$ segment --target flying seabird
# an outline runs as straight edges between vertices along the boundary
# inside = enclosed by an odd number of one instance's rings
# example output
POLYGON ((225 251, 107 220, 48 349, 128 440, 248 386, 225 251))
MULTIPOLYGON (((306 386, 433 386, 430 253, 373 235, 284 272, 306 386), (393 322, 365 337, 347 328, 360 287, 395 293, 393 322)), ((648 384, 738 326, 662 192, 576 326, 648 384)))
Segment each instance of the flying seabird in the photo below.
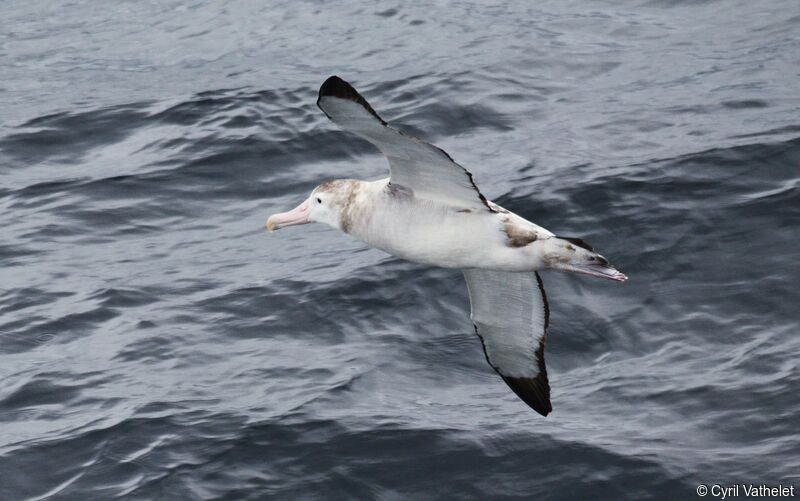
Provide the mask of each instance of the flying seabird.
POLYGON ((552 409, 544 353, 550 311, 538 270, 551 269, 574 272, 622 282, 628 278, 580 239, 559 236, 491 202, 479 191, 471 173, 454 161, 444 150, 389 126, 351 85, 337 76, 330 76, 320 88, 317 105, 334 123, 372 143, 388 158, 390 177, 374 181, 340 179, 326 182, 316 187, 307 199, 291 211, 272 215, 267 222, 268 230, 321 221, 369 245, 401 258, 425 264, 463 270, 471 304, 471 318, 488 362, 520 399, 545 417, 552 409))

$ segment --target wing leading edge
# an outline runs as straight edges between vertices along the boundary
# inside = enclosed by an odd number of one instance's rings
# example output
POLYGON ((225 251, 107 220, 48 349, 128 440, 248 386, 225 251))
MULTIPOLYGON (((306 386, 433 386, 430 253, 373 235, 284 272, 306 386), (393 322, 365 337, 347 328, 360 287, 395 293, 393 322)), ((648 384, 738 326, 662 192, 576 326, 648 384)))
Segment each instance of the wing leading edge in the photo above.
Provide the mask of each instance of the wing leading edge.
POLYGON ((387 157, 390 168, 390 183, 401 185, 412 190, 416 197, 432 200, 467 209, 493 211, 477 187, 470 172, 458 164, 443 150, 427 142, 399 131, 389 126, 351 85, 337 76, 331 76, 321 85, 317 104, 329 119, 344 129, 365 139, 374 145, 387 157))

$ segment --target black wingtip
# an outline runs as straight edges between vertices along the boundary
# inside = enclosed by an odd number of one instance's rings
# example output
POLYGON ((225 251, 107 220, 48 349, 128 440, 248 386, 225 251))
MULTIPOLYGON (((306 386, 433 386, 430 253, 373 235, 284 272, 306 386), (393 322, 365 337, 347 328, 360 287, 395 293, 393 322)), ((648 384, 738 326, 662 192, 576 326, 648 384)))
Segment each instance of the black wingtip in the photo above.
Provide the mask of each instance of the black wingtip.
POLYGON ((363 107, 372 115, 384 125, 387 123, 378 115, 367 101, 358 92, 351 84, 336 75, 327 78, 319 89, 317 105, 330 117, 328 113, 320 103, 321 99, 325 97, 331 97, 353 101, 363 107))
POLYGON ((358 95, 357 91, 347 82, 336 75, 333 75, 326 79, 319 90, 319 97, 332 96, 346 99, 350 99, 353 94, 358 95))
POLYGON ((519 378, 503 377, 504 382, 511 388, 514 393, 530 407, 543 416, 547 416, 552 411, 552 407, 550 399, 550 389, 546 373, 542 372, 534 378, 519 378))
POLYGON ((529 378, 522 378, 508 377, 500 374, 502 378, 515 394, 538 413, 545 417, 552 411, 552 407, 550 399, 550 389, 544 357, 544 350, 546 342, 546 335, 541 341, 536 352, 536 356, 538 364, 538 373, 535 377, 529 378))

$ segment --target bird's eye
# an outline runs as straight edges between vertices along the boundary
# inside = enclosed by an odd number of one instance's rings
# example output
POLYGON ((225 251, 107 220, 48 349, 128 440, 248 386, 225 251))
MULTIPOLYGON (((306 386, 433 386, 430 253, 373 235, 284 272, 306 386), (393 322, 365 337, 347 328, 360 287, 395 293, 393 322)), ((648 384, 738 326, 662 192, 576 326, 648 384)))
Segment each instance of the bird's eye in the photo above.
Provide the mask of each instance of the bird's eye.
POLYGON ((316 198, 317 203, 319 204, 323 203, 322 202, 321 198, 316 198))

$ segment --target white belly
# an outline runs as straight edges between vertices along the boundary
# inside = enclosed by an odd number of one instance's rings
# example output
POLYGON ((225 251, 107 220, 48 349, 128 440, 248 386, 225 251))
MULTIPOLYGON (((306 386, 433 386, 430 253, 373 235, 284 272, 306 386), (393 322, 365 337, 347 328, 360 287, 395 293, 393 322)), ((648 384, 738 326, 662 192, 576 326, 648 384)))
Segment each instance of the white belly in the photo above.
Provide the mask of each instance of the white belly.
POLYGON ((472 268, 477 267, 513 271, 527 271, 541 268, 538 253, 534 248, 513 248, 508 246, 502 223, 503 215, 487 211, 482 213, 466 212, 411 197, 380 197, 380 200, 374 200, 370 217, 352 231, 352 235, 372 246, 404 259, 442 267, 459 268, 472 268))

